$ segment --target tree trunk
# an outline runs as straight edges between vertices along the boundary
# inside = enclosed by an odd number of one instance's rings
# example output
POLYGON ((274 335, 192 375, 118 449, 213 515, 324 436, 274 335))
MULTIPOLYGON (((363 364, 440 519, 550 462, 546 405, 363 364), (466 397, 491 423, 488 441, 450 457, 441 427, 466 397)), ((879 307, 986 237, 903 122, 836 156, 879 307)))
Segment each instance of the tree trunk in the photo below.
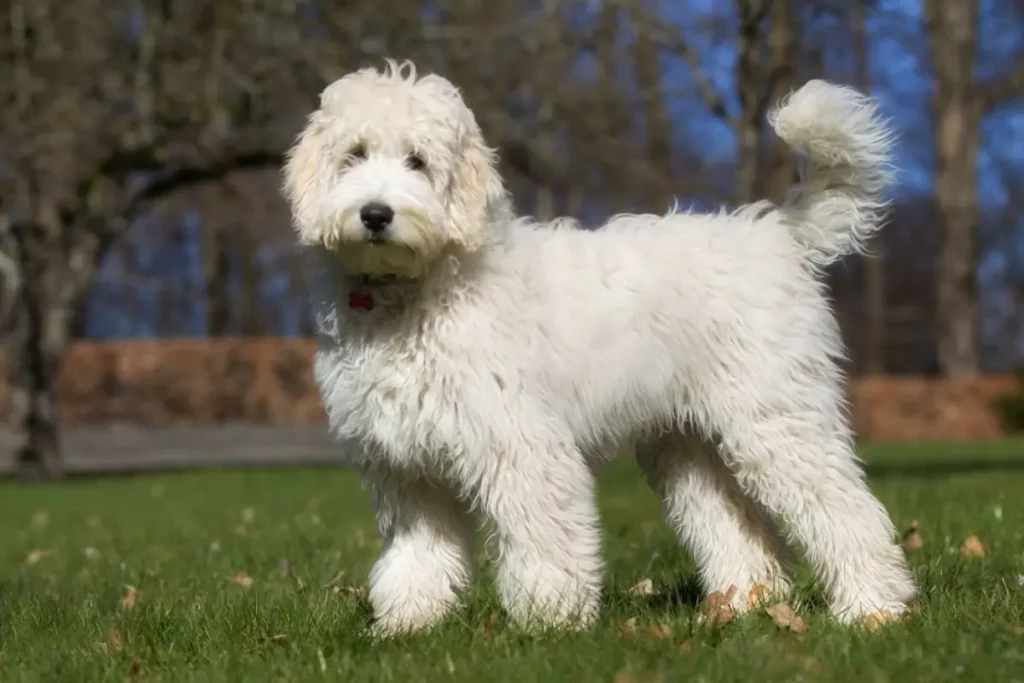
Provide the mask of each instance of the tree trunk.
POLYGON ((235 232, 239 235, 239 248, 241 311, 241 331, 244 336, 258 337, 267 333, 266 314, 260 294, 261 272, 259 262, 258 246, 253 236, 249 225, 240 225, 235 232))
MULTIPOLYGON (((768 53, 767 57, 768 69, 767 78, 771 84, 767 101, 760 106, 759 120, 763 120, 767 108, 773 106, 782 98, 795 89, 798 36, 798 26, 792 0, 773 0, 771 11, 771 25, 767 37, 768 53)), ((796 159, 793 151, 779 139, 772 139, 769 144, 769 156, 767 165, 758 174, 758 181, 755 186, 754 199, 766 198, 778 203, 782 203, 793 185, 798 182, 796 159)))
POLYGON ((203 239, 203 253, 206 301, 207 335, 211 337, 221 337, 229 334, 231 322, 231 303, 230 280, 231 273, 230 254, 230 246, 225 230, 219 225, 215 225, 209 220, 204 218, 201 228, 203 239))
POLYGON ((20 223, 12 228, 12 258, 19 270, 20 284, 11 315, 11 329, 7 360, 8 386, 10 400, 9 429, 12 433, 16 471, 24 480, 61 479, 65 472, 61 449, 56 383, 62 359, 78 321, 78 316, 98 262, 110 239, 100 230, 94 230, 88 221, 75 222, 58 217, 54 211, 40 212, 41 219, 34 223, 20 223))
POLYGON ((15 299, 7 361, 9 399, 10 403, 9 427, 12 433, 16 471, 20 478, 30 480, 63 478, 64 470, 60 449, 58 410, 55 392, 56 379, 61 357, 66 346, 71 319, 59 299, 53 268, 47 266, 55 257, 53 246, 47 238, 49 232, 40 226, 21 224, 14 227, 15 255, 21 275, 21 284, 15 299))
POLYGON ((973 78, 976 48, 977 0, 926 0, 925 9, 935 74, 936 88, 933 104, 936 121, 936 140, 937 156, 936 197, 940 228, 940 252, 937 267, 937 353, 940 372, 948 376, 971 375, 979 371, 977 327, 977 282, 976 273, 978 253, 977 157, 981 109, 974 87, 973 78))
POLYGON ((632 48, 633 69, 640 92, 644 123, 646 158, 650 171, 650 181, 647 188, 647 199, 650 203, 649 210, 659 213, 667 209, 674 197, 672 161, 673 157, 672 128, 662 89, 663 75, 657 46, 653 40, 648 26, 651 20, 639 3, 630 3, 629 8, 631 23, 636 36, 632 48))
MULTIPOLYGON (((886 297, 884 232, 876 237, 874 253, 865 260, 864 293, 866 310, 862 351, 862 370, 869 375, 881 375, 885 373, 886 339, 886 297)), ((853 2, 852 13, 852 28, 855 47, 856 72, 855 81, 857 88, 866 94, 870 89, 870 76, 866 21, 866 9, 862 1, 853 2)))
POLYGON ((762 126, 762 85, 759 65, 761 57, 761 25, 764 15, 764 0, 737 0, 740 24, 739 31, 737 73, 737 86, 740 102, 740 116, 737 122, 738 154, 736 176, 736 200, 738 204, 746 204, 756 199, 762 126))

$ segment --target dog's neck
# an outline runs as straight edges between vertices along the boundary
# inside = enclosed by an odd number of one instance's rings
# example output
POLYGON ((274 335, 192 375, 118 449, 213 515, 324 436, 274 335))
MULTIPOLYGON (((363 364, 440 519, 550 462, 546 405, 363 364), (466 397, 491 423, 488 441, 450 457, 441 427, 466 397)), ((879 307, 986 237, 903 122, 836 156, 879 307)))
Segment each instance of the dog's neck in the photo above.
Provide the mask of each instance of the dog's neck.
POLYGON ((345 278, 348 292, 347 299, 347 307, 352 310, 369 312, 379 307, 388 308, 395 308, 406 302, 422 285, 416 280, 395 275, 349 275, 345 278))

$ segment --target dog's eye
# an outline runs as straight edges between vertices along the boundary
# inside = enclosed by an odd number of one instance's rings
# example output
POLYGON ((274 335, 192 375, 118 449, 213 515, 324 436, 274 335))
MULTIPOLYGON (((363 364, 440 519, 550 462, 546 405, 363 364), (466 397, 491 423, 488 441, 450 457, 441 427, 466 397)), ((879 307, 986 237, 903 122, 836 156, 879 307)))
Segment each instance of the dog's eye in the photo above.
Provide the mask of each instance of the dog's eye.
POLYGON ((366 160, 367 156, 366 150, 363 145, 357 145, 349 151, 347 156, 349 160, 354 161, 361 161, 366 160))
POLYGON ((424 161, 418 154, 410 154, 406 159, 406 164, 409 169, 415 171, 423 170, 426 166, 424 161))

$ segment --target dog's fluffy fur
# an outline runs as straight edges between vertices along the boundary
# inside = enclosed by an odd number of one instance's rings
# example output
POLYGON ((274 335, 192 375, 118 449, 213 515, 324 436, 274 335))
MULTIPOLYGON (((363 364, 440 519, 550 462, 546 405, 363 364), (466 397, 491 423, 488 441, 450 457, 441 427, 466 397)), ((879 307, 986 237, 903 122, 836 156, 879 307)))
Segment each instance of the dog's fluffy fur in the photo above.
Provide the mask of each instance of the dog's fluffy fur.
POLYGON ((745 612, 764 586, 782 594, 789 589, 787 541, 801 550, 823 584, 836 617, 848 623, 875 611, 901 612, 916 590, 886 510, 869 491, 856 458, 844 409, 841 338, 820 278, 822 267, 861 247, 879 225, 890 138, 871 101, 850 89, 814 80, 790 96, 770 119, 778 135, 807 156, 809 175, 798 196, 781 209, 763 202, 725 214, 618 215, 596 231, 581 230, 568 219, 545 225, 514 218, 493 155, 456 87, 437 75, 417 77, 411 65, 390 64, 384 71, 361 70, 330 85, 288 159, 284 178, 298 236, 314 252, 320 267, 315 288, 320 344, 314 368, 333 433, 372 491, 385 548, 371 573, 369 594, 380 633, 426 628, 450 611, 473 575, 475 517, 491 521, 497 537, 499 594, 512 617, 525 624, 584 626, 598 614, 603 566, 593 469, 625 444, 635 443, 639 464, 663 503, 668 520, 694 555, 708 592, 736 587, 732 607, 745 612), (359 210, 371 201, 394 209, 392 225, 374 237, 362 223, 359 210))

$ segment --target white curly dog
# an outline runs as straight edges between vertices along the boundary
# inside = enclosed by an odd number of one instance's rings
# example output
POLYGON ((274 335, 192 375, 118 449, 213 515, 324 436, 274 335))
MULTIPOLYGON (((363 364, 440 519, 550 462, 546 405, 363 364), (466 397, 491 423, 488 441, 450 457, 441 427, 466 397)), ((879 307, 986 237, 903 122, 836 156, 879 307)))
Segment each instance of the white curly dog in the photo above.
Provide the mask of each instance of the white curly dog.
POLYGON ((327 87, 285 164, 285 186, 298 236, 318 262, 314 299, 320 342, 314 369, 333 433, 371 490, 385 547, 371 574, 369 592, 377 633, 390 634, 427 627, 451 612, 474 573, 474 532, 478 516, 492 524, 498 543, 498 578, 501 601, 515 621, 531 626, 581 627, 596 618, 602 594, 602 557, 594 469, 630 442, 675 531, 695 556, 706 592, 734 589, 732 606, 742 613, 765 587, 783 595, 789 588, 787 540, 801 550, 824 586, 836 618, 849 623, 875 612, 902 613, 916 589, 886 510, 866 486, 844 411, 841 337, 820 277, 824 266, 862 247, 881 221, 890 137, 872 101, 849 89, 814 80, 792 94, 770 119, 779 137, 807 154, 809 179, 784 208, 762 202, 725 214, 618 215, 598 230, 583 230, 567 218, 544 225, 513 217, 495 157, 456 87, 438 75, 417 76, 413 65, 389 62, 386 69, 354 72, 327 87))

